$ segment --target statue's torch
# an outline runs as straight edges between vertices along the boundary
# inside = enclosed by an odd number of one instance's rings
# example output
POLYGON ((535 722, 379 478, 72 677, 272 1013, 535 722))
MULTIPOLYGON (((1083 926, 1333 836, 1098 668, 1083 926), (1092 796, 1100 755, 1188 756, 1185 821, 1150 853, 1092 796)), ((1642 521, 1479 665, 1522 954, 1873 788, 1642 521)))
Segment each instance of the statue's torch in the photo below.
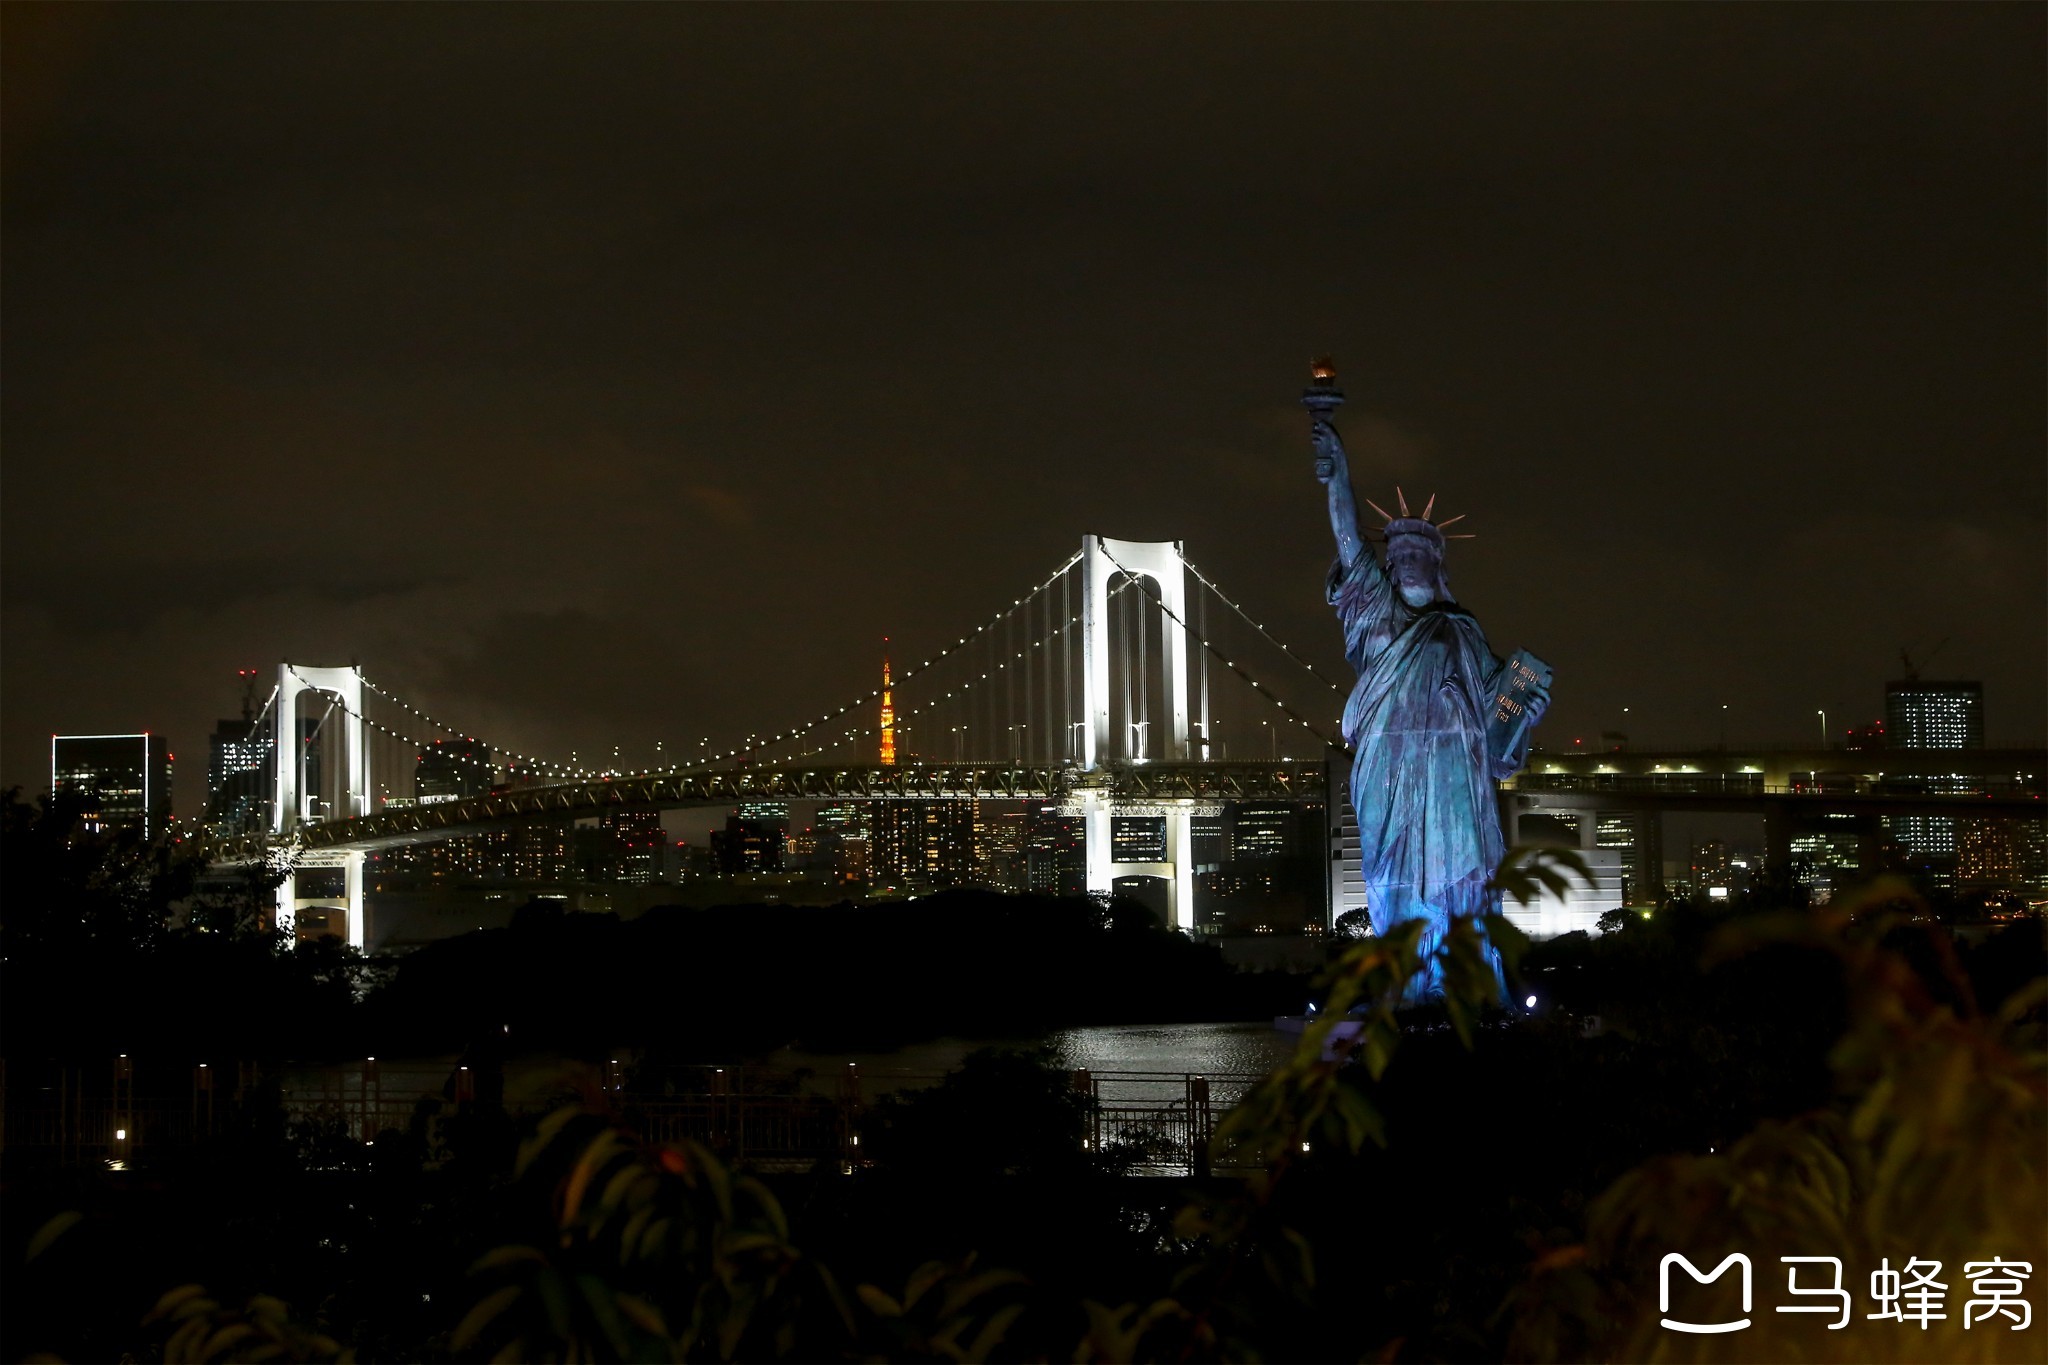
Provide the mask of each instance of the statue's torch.
POLYGON ((1313 362, 1311 368, 1312 383, 1303 393, 1301 401, 1314 420, 1328 422, 1332 413, 1345 402, 1343 393, 1335 387, 1335 370, 1331 358, 1325 357, 1313 362))
POLYGON ((1323 447, 1326 439, 1334 440, 1334 429, 1329 426, 1334 411, 1344 403, 1344 394, 1335 387, 1335 369, 1330 357, 1322 357, 1311 364, 1311 385, 1303 391, 1301 403, 1311 416, 1317 450, 1316 473, 1318 479, 1327 481, 1333 476, 1335 465, 1331 452, 1323 447))

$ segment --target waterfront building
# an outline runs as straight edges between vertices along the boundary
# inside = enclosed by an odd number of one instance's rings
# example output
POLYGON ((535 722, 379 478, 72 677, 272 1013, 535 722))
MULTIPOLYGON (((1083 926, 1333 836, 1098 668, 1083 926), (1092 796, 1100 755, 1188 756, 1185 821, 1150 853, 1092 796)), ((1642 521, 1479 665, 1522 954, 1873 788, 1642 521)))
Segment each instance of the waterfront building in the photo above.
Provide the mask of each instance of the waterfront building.
POLYGON ((789 822, 787 804, 775 802, 743 803, 729 816, 723 831, 715 830, 710 834, 714 857, 721 873, 727 877, 753 873, 771 873, 784 871, 784 854, 789 822))
POLYGON ((1296 851, 1299 817, 1295 807, 1279 802, 1245 802, 1230 807, 1227 822, 1227 861, 1241 862, 1290 856, 1296 851))
POLYGON ((1081 896, 1087 894, 1087 865, 1084 820, 1055 814, 1056 809, 1039 803, 1026 806, 1029 822, 1029 840, 1026 853, 1028 886, 1033 892, 1059 896, 1081 896))
POLYGON ((422 804, 457 801, 487 794, 492 784, 489 746, 470 738, 450 738, 429 743, 419 748, 414 774, 414 797, 422 804))
POLYGON ((271 749, 267 731, 259 731, 247 711, 242 716, 220 719, 209 741, 206 820, 240 830, 257 828, 271 795, 271 749))
POLYGON ((618 810, 600 816, 599 827, 609 833, 613 842, 612 859, 608 880, 634 885, 646 885, 662 880, 666 869, 667 840, 660 813, 654 810, 618 810))
POLYGON ((81 802, 80 823, 92 833, 132 828, 147 838, 163 832, 172 818, 172 756, 165 738, 145 732, 137 734, 51 736, 51 792, 56 796, 81 802))
POLYGON ((1029 889, 1027 858, 1030 815, 1020 806, 1016 808, 986 812, 980 838, 979 878, 985 884, 1005 892, 1021 892, 1029 889))
MULTIPOLYGON (((1888 744, 1894 748, 1926 750, 1982 750, 1984 730, 1981 682, 1969 681, 1932 681, 1911 677, 1886 684, 1885 729, 1888 744)), ((1888 830, 1904 849, 1913 868, 1932 884, 1945 889, 1955 885, 1958 872, 1959 830, 1962 825, 1983 823, 1944 815, 1920 815, 1889 818, 1888 830)), ((1931 775, 1924 779, 1926 791, 1961 794, 1976 790, 1976 785, 1963 775, 1931 775)), ((1991 837, 1981 834, 1974 840, 1981 848, 1991 837)))
POLYGON ((904 800, 876 802, 872 816, 872 879, 877 885, 919 892, 971 884, 975 877, 980 802, 975 800, 943 799, 939 800, 904 800))
POLYGON ((1921 749, 1983 749, 1984 743, 1982 683, 1973 681, 1932 681, 1910 678, 1886 684, 1884 733, 1890 747, 1921 749))

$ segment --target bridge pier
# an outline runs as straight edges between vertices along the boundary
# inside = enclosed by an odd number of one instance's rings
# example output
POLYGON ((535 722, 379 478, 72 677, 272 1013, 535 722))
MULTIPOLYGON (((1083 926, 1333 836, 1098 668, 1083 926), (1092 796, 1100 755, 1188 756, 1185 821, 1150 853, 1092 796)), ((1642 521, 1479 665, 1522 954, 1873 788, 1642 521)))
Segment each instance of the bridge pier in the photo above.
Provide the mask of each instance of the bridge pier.
POLYGON ((1109 798, 1091 791, 1082 793, 1080 801, 1086 848, 1087 884, 1090 895, 1111 895, 1117 876, 1147 876, 1165 879, 1168 888, 1167 921, 1172 928, 1191 933, 1195 927, 1194 869, 1192 839, 1193 801, 1161 802, 1158 813, 1165 820, 1166 862, 1119 862, 1114 859, 1111 826, 1114 809, 1109 798))
MULTIPOLYGON (((369 816, 371 783, 369 729, 363 702, 364 685, 359 667, 298 666, 286 661, 280 665, 276 707, 271 824, 272 835, 285 836, 328 815, 346 820, 369 816), (342 741, 343 772, 339 806, 330 813, 317 810, 321 800, 306 770, 307 752, 312 736, 301 730, 298 701, 305 692, 332 697, 342 741)), ((365 947, 363 896, 364 851, 344 849, 332 852, 302 855, 286 873, 276 892, 274 926, 294 936, 302 909, 340 908, 347 916, 346 937, 352 947, 365 947), (302 893, 301 872, 311 873, 312 895, 302 893), (342 879, 339 891, 331 885, 337 872, 342 879)))
POLYGON ((275 926, 295 937, 300 916, 309 911, 331 913, 338 910, 346 915, 345 939, 352 947, 366 951, 365 896, 366 851, 354 848, 302 854, 284 876, 275 893, 275 926))

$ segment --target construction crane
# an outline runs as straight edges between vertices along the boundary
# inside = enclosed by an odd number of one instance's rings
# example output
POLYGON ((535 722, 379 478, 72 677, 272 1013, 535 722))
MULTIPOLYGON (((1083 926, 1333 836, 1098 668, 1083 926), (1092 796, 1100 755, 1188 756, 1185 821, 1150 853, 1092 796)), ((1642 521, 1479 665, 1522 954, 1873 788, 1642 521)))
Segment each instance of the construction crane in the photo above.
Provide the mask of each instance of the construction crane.
POLYGON ((1917 666, 1904 645, 1900 650, 1900 656, 1904 670, 1905 681, 1917 681, 1920 677, 1920 670, 1930 663, 1953 636, 1948 636, 1923 655, 1917 666))

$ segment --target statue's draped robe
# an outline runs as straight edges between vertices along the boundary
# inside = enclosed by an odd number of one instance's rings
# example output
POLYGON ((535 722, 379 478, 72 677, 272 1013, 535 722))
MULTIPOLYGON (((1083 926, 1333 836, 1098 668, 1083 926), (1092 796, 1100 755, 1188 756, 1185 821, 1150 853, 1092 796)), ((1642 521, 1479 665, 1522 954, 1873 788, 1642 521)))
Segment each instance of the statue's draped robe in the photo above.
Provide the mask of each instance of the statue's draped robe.
MULTIPOLYGON (((1358 821, 1368 914, 1376 934, 1416 917, 1426 921, 1420 945, 1426 959, 1441 945, 1452 917, 1497 914, 1500 896, 1488 883, 1504 849, 1485 735, 1501 661, 1493 655, 1475 618, 1451 601, 1416 609, 1404 602, 1368 545, 1351 562, 1332 565, 1327 594, 1343 625, 1347 657, 1358 676, 1343 717, 1342 732, 1355 751, 1349 790, 1358 821)), ((1441 994, 1441 968, 1433 966, 1413 982, 1406 998, 1412 1002, 1441 994)), ((1486 954, 1499 974, 1498 958, 1489 944, 1486 954)))

